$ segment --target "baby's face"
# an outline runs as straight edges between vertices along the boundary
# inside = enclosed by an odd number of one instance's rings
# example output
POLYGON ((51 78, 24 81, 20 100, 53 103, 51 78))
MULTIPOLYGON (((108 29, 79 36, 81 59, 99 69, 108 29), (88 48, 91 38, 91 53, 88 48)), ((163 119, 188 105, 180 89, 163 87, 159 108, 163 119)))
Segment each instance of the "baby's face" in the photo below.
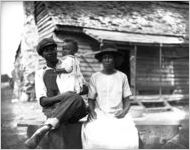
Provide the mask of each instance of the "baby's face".
POLYGON ((70 43, 64 43, 62 48, 62 52, 63 56, 68 55, 73 55, 74 54, 73 49, 72 51, 73 45, 70 43))

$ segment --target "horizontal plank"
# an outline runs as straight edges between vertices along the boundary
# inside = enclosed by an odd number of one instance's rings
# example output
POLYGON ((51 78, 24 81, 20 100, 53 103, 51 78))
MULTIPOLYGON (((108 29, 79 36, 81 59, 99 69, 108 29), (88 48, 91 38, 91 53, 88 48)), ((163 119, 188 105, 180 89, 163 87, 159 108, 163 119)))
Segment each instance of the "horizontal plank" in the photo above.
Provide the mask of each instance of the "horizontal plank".
POLYGON ((41 4, 35 5, 36 7, 35 11, 35 15, 38 16, 43 10, 44 12, 45 6, 45 4, 43 3, 39 3, 41 4))
POLYGON ((153 77, 160 78, 161 77, 163 79, 173 80, 174 79, 188 79, 189 77, 189 75, 187 74, 164 74, 158 75, 160 74, 155 74, 149 73, 151 74, 140 73, 142 74, 137 74, 137 76, 135 77, 139 78, 137 77, 144 78, 153 78, 151 77, 155 78, 153 77))
POLYGON ((189 95, 176 94, 174 95, 160 95, 162 96, 158 95, 145 95, 147 96, 143 95, 144 96, 139 95, 135 96, 131 96, 130 99, 134 100, 134 99, 141 102, 156 102, 171 101, 178 101, 184 99, 188 99, 189 97, 189 95))
POLYGON ((170 88, 174 87, 176 87, 172 89, 183 88, 188 88, 189 84, 177 84, 175 83, 174 85, 169 83, 165 83, 153 82, 136 82, 136 87, 139 89, 145 88, 146 89, 159 88, 160 87, 164 89, 166 87, 170 88))
POLYGON ((36 17, 37 22, 41 20, 45 15, 49 15, 46 9, 45 9, 39 13, 36 17))
POLYGON ((50 16, 46 15, 38 22, 37 27, 40 28, 45 24, 53 19, 50 18, 50 16))
POLYGON ((148 61, 155 62, 159 62, 159 57, 149 57, 151 56, 141 57, 137 56, 136 59, 137 61, 150 62, 148 61))
POLYGON ((82 45, 80 43, 79 48, 80 49, 87 50, 91 50, 92 49, 91 46, 86 44, 82 45))
POLYGON ((54 31, 50 29, 54 28, 52 29, 56 28, 55 27, 53 23, 51 22, 53 21, 50 21, 45 23, 40 27, 38 27, 38 30, 40 34, 43 34, 45 32, 49 32, 51 30, 51 32, 54 31))
POLYGON ((53 29, 54 31, 53 27, 49 32, 45 32, 42 34, 40 34, 40 39, 47 38, 47 37, 51 37, 53 34, 53 29))
POLYGON ((18 128, 19 127, 27 127, 31 125, 35 126, 39 126, 43 125, 45 121, 43 120, 31 120, 33 121, 29 120, 23 120, 17 123, 18 128))
MULTIPOLYGON (((189 62, 188 61, 177 63, 176 64, 173 60, 173 62, 162 62, 161 65, 162 68, 166 68, 173 67, 173 68, 177 67, 178 68, 182 66, 186 67, 189 66, 189 62)), ((151 65, 150 64, 154 66, 158 66, 161 64, 159 62, 155 62, 151 61, 147 62, 143 61, 137 61, 137 66, 140 66, 138 67, 143 66, 148 67, 145 65, 151 65)), ((148 66, 150 67, 152 66, 148 66)))
POLYGON ((81 69, 82 67, 84 71, 85 69, 86 68, 92 68, 101 69, 101 67, 97 65, 94 65, 90 63, 81 63, 80 66, 81 69))
MULTIPOLYGON (((94 63, 95 64, 99 62, 96 60, 97 59, 91 58, 82 58, 81 56, 80 61, 80 63, 94 63)), ((99 63, 99 64, 100 64, 101 63, 99 63)))
POLYGON ((168 83, 169 84, 157 82, 136 82, 137 89, 138 88, 146 87, 149 88, 153 88, 164 87, 164 86, 168 87, 172 86, 170 87, 174 86, 172 85, 168 83))
POLYGON ((138 68, 137 66, 136 70, 137 74, 143 74, 141 73, 148 74, 175 74, 173 75, 177 74, 175 75, 182 74, 189 74, 189 70, 187 69, 182 69, 179 71, 180 70, 176 70, 170 71, 169 69, 167 70, 160 69, 159 71, 159 69, 155 70, 157 69, 147 68, 138 68))
POLYGON ((139 77, 135 79, 137 80, 135 81, 140 82, 166 82, 164 81, 168 82, 166 81, 171 82, 180 83, 184 82, 183 83, 187 82, 188 84, 188 78, 184 78, 178 79, 180 78, 175 78, 174 80, 170 80, 166 78, 159 79, 161 78, 157 77, 159 78, 154 77, 150 78, 146 77, 147 78, 143 77, 145 78, 141 77, 139 77))

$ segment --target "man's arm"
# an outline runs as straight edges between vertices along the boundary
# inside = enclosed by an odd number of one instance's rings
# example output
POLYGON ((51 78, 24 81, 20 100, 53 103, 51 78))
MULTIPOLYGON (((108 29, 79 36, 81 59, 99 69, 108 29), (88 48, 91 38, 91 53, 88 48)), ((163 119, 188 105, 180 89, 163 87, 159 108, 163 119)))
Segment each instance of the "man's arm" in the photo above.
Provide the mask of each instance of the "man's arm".
POLYGON ((44 73, 46 71, 42 70, 40 70, 36 72, 35 77, 35 88, 36 96, 37 100, 39 100, 40 105, 44 107, 45 106, 51 105, 55 103, 59 102, 64 99, 65 94, 63 94, 51 97, 47 97, 47 89, 44 83, 43 79, 44 73))
POLYGON ((56 96, 48 97, 41 97, 40 100, 40 105, 44 107, 44 106, 48 106, 61 101, 61 99, 62 101, 65 95, 64 93, 56 96))

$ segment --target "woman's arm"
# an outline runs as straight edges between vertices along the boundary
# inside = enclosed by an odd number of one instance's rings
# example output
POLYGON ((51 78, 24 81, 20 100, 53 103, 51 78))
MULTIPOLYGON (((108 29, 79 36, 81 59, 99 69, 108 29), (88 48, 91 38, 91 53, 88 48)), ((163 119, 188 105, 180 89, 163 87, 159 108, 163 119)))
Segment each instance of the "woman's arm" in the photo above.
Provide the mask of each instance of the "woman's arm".
POLYGON ((96 119, 97 116, 95 110, 95 100, 93 99, 88 99, 89 109, 90 112, 89 113, 88 120, 91 120, 96 119))
POLYGON ((128 112, 130 108, 130 103, 131 105, 129 98, 130 97, 125 97, 127 98, 123 98, 122 103, 123 101, 123 110, 118 112, 115 116, 115 117, 119 118, 123 118, 128 112))

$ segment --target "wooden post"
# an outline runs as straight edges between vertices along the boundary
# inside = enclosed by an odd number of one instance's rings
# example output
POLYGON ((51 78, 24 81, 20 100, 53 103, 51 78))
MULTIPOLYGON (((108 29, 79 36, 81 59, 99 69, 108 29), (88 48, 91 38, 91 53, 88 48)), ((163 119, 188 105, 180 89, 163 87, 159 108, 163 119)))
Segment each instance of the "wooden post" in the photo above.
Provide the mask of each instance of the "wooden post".
MULTIPOLYGON (((160 43, 159 54, 159 62, 160 76, 160 84, 159 93, 160 101, 163 97, 162 96, 162 86, 161 88, 162 82, 162 71, 161 73, 162 65, 162 49, 163 45, 164 44, 160 43)), ((165 105, 165 107, 170 109, 171 107, 165 98, 163 101, 165 105)))
POLYGON ((160 99, 162 95, 162 89, 161 85, 162 81, 162 71, 161 73, 162 65, 162 43, 160 43, 159 52, 159 65, 160 75, 160 79, 159 77, 160 81, 159 91, 160 99))
POLYGON ((135 44, 134 49, 134 82, 135 80, 134 87, 134 98, 136 102, 136 80, 137 82, 136 77, 136 67, 137 53, 137 47, 135 44))
POLYGON ((137 96, 136 98, 137 94, 137 89, 136 85, 137 79, 137 71, 136 67, 137 63, 137 47, 135 44, 134 49, 134 101, 144 108, 146 107, 140 102, 142 101, 137 100, 137 96))

